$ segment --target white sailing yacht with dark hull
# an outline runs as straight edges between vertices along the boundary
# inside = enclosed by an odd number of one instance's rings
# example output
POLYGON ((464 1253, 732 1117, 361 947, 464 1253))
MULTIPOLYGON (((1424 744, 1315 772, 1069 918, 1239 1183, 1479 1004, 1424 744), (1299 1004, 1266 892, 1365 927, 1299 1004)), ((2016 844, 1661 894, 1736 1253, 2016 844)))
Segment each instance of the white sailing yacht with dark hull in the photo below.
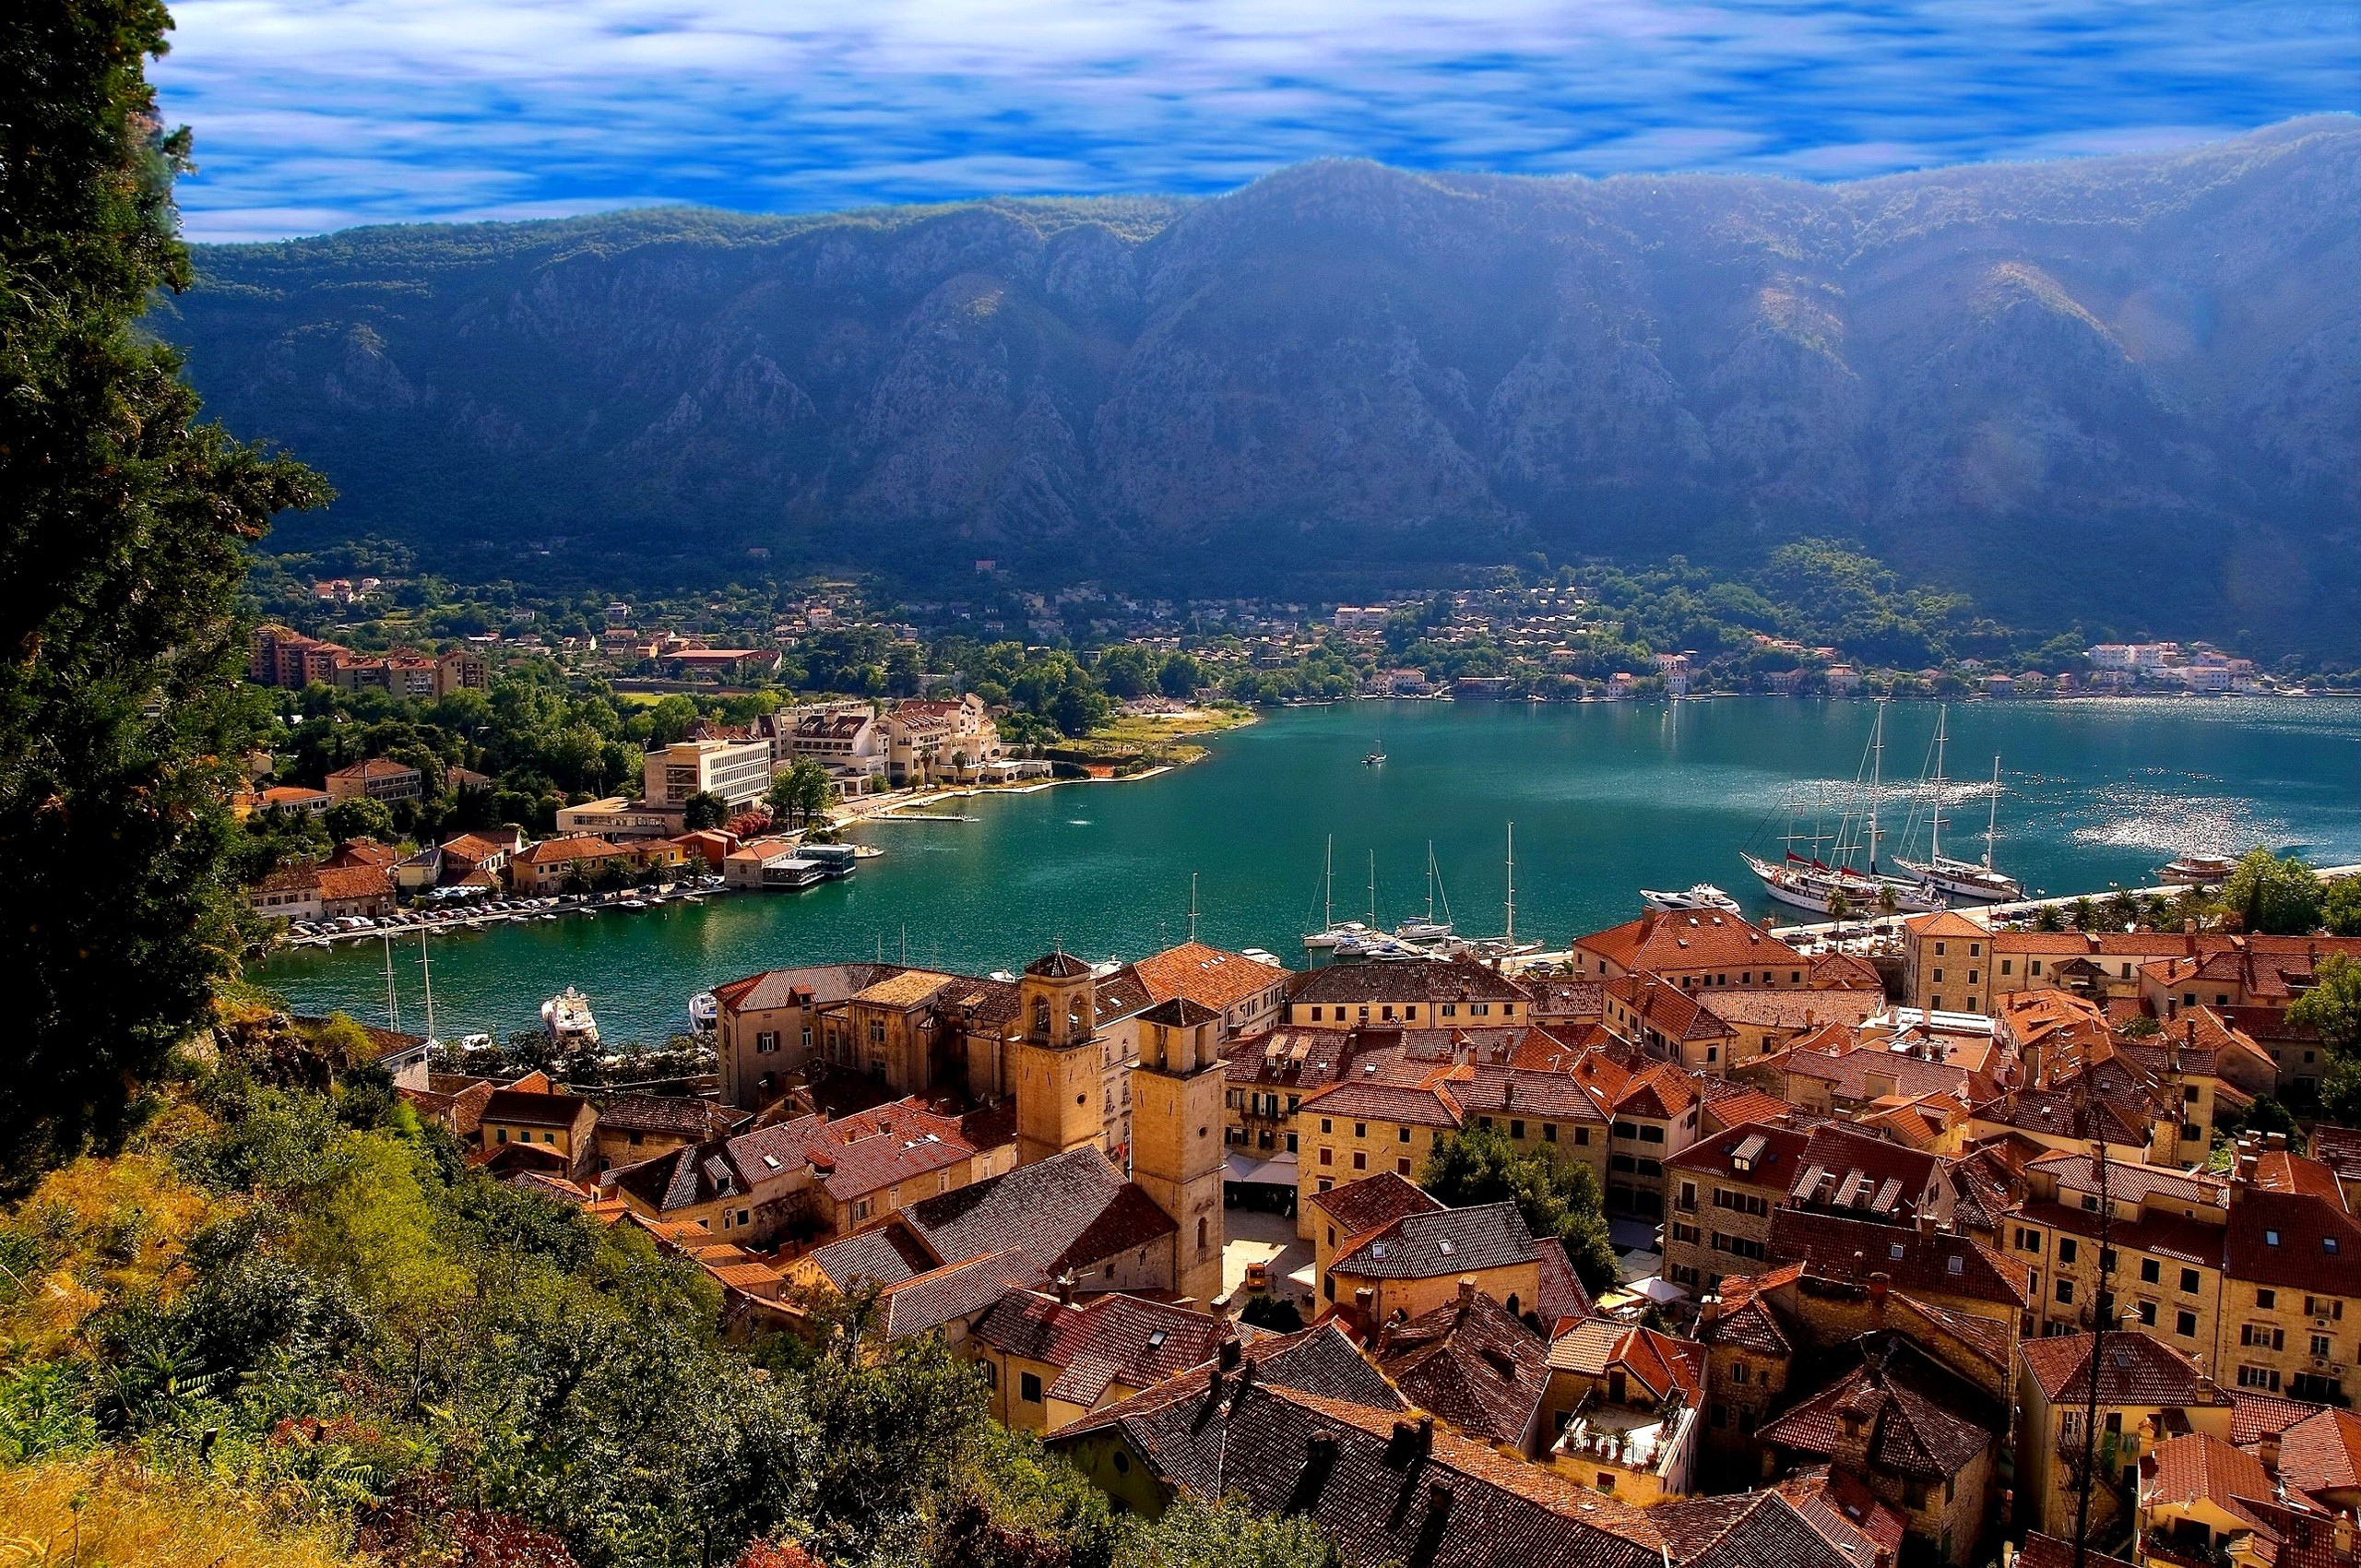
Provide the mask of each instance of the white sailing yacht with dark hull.
POLYGON ((2000 790, 2000 760, 1996 754, 1989 800, 1984 857, 1980 864, 1943 855, 1940 832, 1943 825, 1944 751, 1947 740, 1947 709, 1940 708, 1932 780, 1933 798, 1928 856, 1923 862, 1897 855, 1894 861, 1949 894, 1987 902, 2015 900, 2023 897, 2023 884, 1995 869, 1994 844, 1997 833, 1997 804, 2000 790))
POLYGON ((1884 701, 1878 704, 1870 744, 1866 823, 1867 872, 1856 871, 1848 861, 1856 847, 1846 844, 1845 830, 1840 829, 1836 861, 1833 863, 1818 858, 1819 838, 1813 840, 1813 856, 1797 854, 1791 838, 1783 861, 1774 863, 1742 851, 1741 858, 1773 899, 1811 912, 1834 915, 1840 897, 1847 915, 1866 918, 1882 912, 1890 902, 1895 913, 1922 913, 1949 907, 1943 891, 1923 876, 1906 879, 1880 873, 1882 736, 1884 701))

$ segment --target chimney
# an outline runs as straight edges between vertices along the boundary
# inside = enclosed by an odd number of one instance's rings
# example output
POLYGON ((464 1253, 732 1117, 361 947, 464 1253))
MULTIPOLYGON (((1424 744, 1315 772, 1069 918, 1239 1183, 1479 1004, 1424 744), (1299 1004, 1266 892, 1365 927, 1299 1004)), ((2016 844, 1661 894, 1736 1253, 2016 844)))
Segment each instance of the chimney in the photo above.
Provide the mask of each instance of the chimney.
POLYGON ((1223 1340, 1218 1347, 1216 1364, 1217 1368, 1224 1371, 1235 1369, 1242 1361, 1242 1341, 1233 1337, 1223 1340))
POLYGON ((2333 1550, 2340 1557, 2350 1556, 2355 1545, 2355 1521, 2354 1514, 2350 1510, 2338 1513, 2332 1527, 2333 1550))
POLYGON ((1882 1323, 1890 1284, 1890 1276, 1881 1270, 1869 1274, 1869 1287, 1870 1310, 1873 1317, 1882 1323))
POLYGON ((1074 1277, 1069 1269, 1060 1274, 1055 1282, 1056 1293, 1062 1305, 1071 1306, 1074 1302, 1075 1285, 1074 1277))
POLYGON ((2266 1470, 2275 1477, 2280 1469, 2281 1458, 2281 1434, 2277 1432, 2267 1432, 2261 1437, 2257 1445, 2256 1455, 2266 1470))
POLYGON ((1476 1281, 1472 1276, 1461 1276, 1457 1282, 1457 1303, 1463 1311, 1471 1306, 1476 1293, 1476 1281))
POLYGON ((1503 1103, 1504 1107, 1513 1106, 1515 1085, 1513 1078, 1510 1078, 1503 1083, 1503 1103))

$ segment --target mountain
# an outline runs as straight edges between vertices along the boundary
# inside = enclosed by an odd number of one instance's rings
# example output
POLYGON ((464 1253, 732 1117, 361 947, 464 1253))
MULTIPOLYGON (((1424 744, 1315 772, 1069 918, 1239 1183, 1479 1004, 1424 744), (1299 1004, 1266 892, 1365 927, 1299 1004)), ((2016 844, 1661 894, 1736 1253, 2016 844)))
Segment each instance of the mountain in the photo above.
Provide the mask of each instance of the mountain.
POLYGON ((789 218, 652 209, 561 222, 369 229, 276 244, 200 248, 200 287, 157 313, 214 412, 243 434, 284 441, 341 487, 336 509, 288 530, 297 542, 373 532, 409 540, 445 566, 601 577, 745 573, 748 552, 948 580, 985 556, 1035 574, 1171 592, 1420 575, 1441 562, 1581 557, 1745 559, 1798 534, 1856 538, 1899 566, 2025 623, 2240 636, 2260 651, 2361 647, 2361 118, 2323 115, 2184 152, 1970 167, 1840 184, 1714 176, 1536 179, 1410 173, 1357 161, 1299 165, 1216 199, 1011 200, 789 218))

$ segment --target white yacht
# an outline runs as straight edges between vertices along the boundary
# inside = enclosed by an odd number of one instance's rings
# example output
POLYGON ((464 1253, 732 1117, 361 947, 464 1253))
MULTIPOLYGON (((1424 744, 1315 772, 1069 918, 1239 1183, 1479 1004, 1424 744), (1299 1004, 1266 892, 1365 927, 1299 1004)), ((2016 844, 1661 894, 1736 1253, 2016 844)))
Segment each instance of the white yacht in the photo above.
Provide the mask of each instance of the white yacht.
POLYGON ((687 1014, 694 1033, 706 1033, 713 1031, 718 1026, 718 999, 714 992, 708 991, 696 993, 690 998, 687 1004, 687 1014))
POLYGON ((1742 913, 1739 903, 1725 891, 1713 885, 1700 882, 1682 891, 1639 890, 1641 898, 1649 908, 1666 911, 1689 911, 1710 910, 1734 914, 1742 913))
POLYGON ((2217 885, 2225 882, 2235 868, 2235 861, 2225 857, 2193 854, 2185 854, 2159 870, 2157 873, 2161 882, 2176 885, 2195 886, 2217 885))
POLYGON ((576 988, 571 987, 542 1004, 541 1014, 545 1028, 552 1041, 562 1048, 595 1048, 600 1040, 596 1021, 587 999, 576 988))
POLYGON ((1427 847, 1427 887, 1426 909, 1423 917, 1413 917, 1398 923, 1393 934, 1403 942, 1420 944, 1444 943, 1453 938, 1454 927, 1447 895, 1442 888, 1438 864, 1430 840, 1427 847), (1436 902, 1439 892, 1442 899, 1442 915, 1437 917, 1436 902))

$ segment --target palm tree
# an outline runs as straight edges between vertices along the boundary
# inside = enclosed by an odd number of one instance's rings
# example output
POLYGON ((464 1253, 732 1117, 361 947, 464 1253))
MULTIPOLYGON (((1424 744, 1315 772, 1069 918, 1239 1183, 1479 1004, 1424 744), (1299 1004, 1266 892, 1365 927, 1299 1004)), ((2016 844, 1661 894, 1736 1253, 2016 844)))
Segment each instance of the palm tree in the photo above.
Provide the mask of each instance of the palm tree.
POLYGON ((1892 921, 1899 913, 1899 898, 1897 891, 1891 883, 1880 883, 1877 897, 1878 908, 1883 919, 1889 922, 1892 921))
POLYGON ((1828 901, 1828 911, 1833 922, 1840 941, 1844 923, 1854 912, 1851 899, 1842 888, 1832 889, 1828 901))

